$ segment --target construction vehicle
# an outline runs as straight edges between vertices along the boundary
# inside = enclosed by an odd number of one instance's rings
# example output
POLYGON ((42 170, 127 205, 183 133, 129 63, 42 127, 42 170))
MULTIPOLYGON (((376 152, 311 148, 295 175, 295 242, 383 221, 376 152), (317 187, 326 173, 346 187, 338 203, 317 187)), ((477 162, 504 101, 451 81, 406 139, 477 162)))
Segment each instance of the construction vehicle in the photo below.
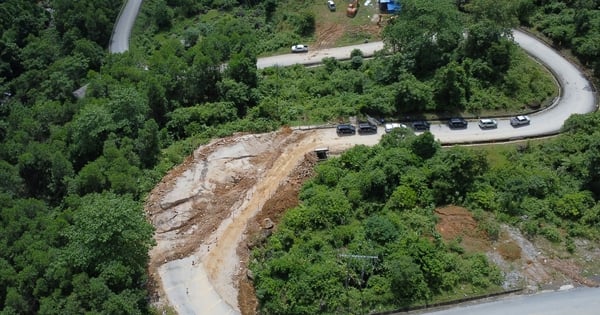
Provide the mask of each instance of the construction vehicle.
POLYGON ((358 0, 353 0, 348 6, 346 14, 347 14, 347 16, 352 18, 356 16, 359 5, 359 4, 358 0))

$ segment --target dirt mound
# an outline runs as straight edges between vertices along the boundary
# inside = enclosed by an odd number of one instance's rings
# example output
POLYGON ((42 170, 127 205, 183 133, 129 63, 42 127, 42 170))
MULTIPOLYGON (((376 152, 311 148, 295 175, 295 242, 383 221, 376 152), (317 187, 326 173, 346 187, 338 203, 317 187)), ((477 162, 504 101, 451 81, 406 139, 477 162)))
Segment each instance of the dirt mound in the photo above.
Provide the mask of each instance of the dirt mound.
POLYGON ((437 208, 435 212, 439 219, 439 223, 435 227, 445 241, 448 242, 455 240, 460 240, 460 244, 467 252, 485 252, 491 249, 491 245, 485 232, 480 229, 477 222, 469 211, 465 208, 454 206, 445 206, 447 207, 437 208))
POLYGON ((597 283, 590 279, 581 276, 582 270, 578 262, 573 259, 558 258, 556 254, 541 249, 550 247, 542 242, 535 243, 523 236, 517 228, 502 225, 498 240, 492 242, 467 209, 455 206, 447 206, 434 210, 439 219, 436 229, 446 242, 458 241, 467 253, 482 252, 505 273, 505 281, 503 285, 504 289, 525 288, 529 291, 536 291, 542 288, 554 289, 561 285, 576 284, 588 286, 597 286, 597 283))
POLYGON ((511 240, 507 240, 507 241, 500 243, 497 247, 497 249, 502 258, 508 261, 516 261, 516 260, 521 258, 521 248, 515 241, 511 240))
POLYGON ((343 36, 345 32, 344 26, 339 24, 328 22, 318 22, 316 26, 317 33, 316 34, 316 49, 330 48, 335 46, 337 40, 343 36))

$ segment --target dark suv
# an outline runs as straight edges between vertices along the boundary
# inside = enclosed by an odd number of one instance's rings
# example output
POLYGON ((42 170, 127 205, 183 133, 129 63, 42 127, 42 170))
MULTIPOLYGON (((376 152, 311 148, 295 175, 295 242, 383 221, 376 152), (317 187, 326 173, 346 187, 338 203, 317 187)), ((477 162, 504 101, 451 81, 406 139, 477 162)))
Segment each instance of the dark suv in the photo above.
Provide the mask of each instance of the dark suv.
POLYGON ((363 122, 358 124, 358 130, 359 134, 373 134, 377 133, 377 126, 366 122, 363 122))
POLYGON ((429 130, 430 129, 430 125, 429 122, 425 121, 416 121, 412 123, 412 125, 413 129, 419 131, 429 130))
POLYGON ((466 128, 467 128, 468 123, 465 119, 458 117, 454 117, 456 118, 451 118, 448 123, 448 124, 451 129, 466 128))
POLYGON ((354 126, 350 124, 341 124, 337 126, 336 131, 338 135, 338 136, 343 135, 354 135, 356 132, 356 130, 354 126))

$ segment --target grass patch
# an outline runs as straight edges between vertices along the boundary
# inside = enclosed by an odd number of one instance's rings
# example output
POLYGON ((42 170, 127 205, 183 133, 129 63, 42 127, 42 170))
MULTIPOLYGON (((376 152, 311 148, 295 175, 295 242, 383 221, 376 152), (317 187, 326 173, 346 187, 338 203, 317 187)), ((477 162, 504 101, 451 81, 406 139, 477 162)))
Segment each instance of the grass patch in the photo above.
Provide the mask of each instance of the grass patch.
POLYGON ((551 139, 532 139, 528 140, 518 141, 507 143, 493 143, 473 146, 469 147, 473 150, 483 151, 491 168, 493 169, 497 168, 501 168, 509 164, 510 162, 508 158, 509 154, 518 150, 522 150, 531 146, 538 146, 553 140, 551 139))

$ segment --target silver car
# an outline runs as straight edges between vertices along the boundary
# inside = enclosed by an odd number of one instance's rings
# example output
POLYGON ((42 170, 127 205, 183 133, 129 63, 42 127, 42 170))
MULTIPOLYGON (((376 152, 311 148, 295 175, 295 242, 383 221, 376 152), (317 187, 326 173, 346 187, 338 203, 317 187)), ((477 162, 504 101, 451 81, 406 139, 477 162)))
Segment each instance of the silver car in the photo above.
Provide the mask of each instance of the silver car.
POLYGON ((516 127, 530 124, 530 120, 528 116, 520 115, 519 116, 513 117, 511 118, 510 123, 513 127, 516 127))
POLYGON ((497 128, 497 121, 493 119, 480 119, 478 124, 481 129, 490 129, 497 128))
POLYGON ((404 124, 398 123, 387 123, 383 126, 385 126, 385 132, 388 133, 392 131, 393 129, 400 128, 406 128, 408 127, 404 124))
POLYGON ((295 53, 308 52, 308 45, 300 44, 298 44, 291 47, 292 54, 293 53, 295 53))
POLYGON ((336 11, 336 6, 333 0, 328 0, 327 2, 327 6, 331 12, 336 11))

